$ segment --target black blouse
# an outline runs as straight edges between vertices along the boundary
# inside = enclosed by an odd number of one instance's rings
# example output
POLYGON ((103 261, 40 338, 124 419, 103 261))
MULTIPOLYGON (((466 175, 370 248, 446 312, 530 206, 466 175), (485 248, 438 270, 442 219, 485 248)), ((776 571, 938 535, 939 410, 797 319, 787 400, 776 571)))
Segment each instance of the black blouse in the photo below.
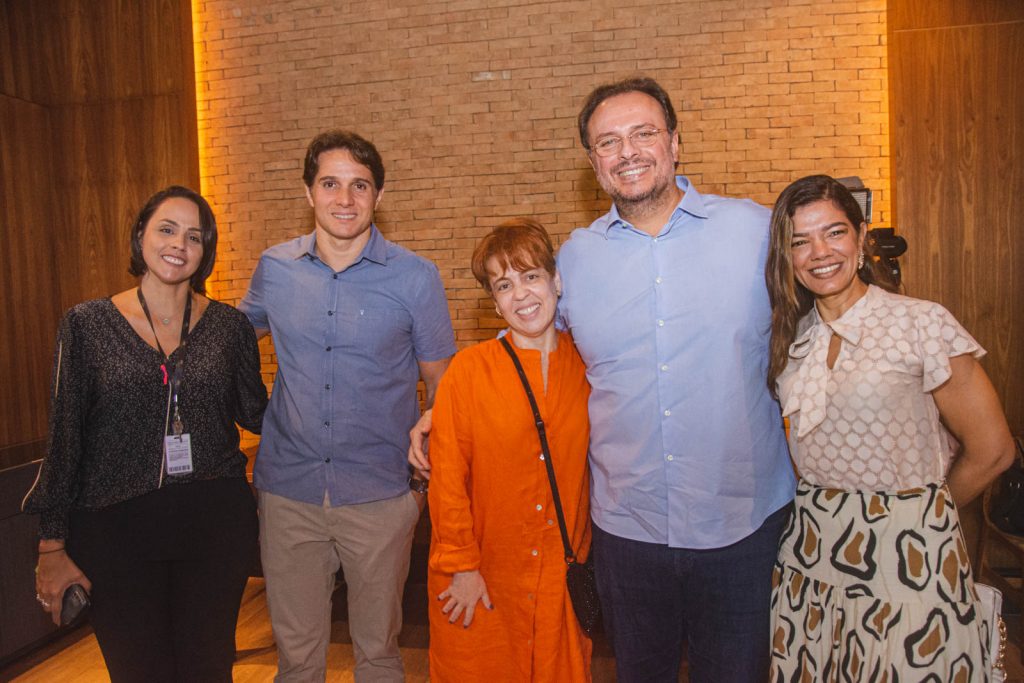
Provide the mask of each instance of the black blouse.
POLYGON ((163 473, 163 446, 169 394, 161 367, 165 358, 139 336, 109 298, 89 301, 73 307, 65 316, 59 328, 52 381, 48 452, 36 483, 25 500, 24 511, 41 515, 40 538, 57 539, 67 537, 69 516, 72 508, 101 508, 151 492, 157 488, 197 480, 245 476, 246 459, 240 448, 236 423, 259 434, 268 394, 260 376, 260 359, 255 335, 247 317, 232 307, 212 300, 203 316, 193 326, 185 346, 172 353, 168 367, 183 357, 184 372, 179 395, 180 416, 191 439, 193 473, 177 476, 163 473))

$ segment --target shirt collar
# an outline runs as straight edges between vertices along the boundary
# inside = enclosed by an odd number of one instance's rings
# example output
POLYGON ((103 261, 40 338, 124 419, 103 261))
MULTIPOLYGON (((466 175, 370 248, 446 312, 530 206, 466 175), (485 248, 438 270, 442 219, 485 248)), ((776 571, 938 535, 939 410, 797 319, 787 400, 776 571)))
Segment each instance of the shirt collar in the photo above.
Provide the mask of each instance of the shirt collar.
MULTIPOLYGON (((708 218, 708 213, 701 194, 685 176, 680 175, 675 178, 677 187, 682 191, 683 195, 673 212, 662 234, 669 231, 682 213, 687 213, 696 217, 704 219, 708 218)), ((607 239, 612 228, 624 228, 628 229, 632 227, 628 222, 621 218, 617 207, 614 202, 610 210, 594 227, 607 239)))
POLYGON ((864 320, 868 313, 874 309, 881 290, 874 285, 868 285, 867 292, 836 320, 827 323, 822 320, 816 306, 799 322, 798 335, 790 347, 789 354, 791 358, 803 358, 810 349, 810 341, 822 334, 835 334, 851 345, 858 346, 862 335, 864 320))
POLYGON ((784 418, 799 413, 796 434, 798 439, 804 437, 824 421, 827 415, 828 399, 827 389, 829 373, 825 371, 831 337, 833 333, 854 346, 858 346, 866 315, 873 309, 880 290, 869 285, 868 292, 839 318, 828 323, 823 322, 815 306, 800 322, 798 337, 790 347, 789 354, 790 358, 802 360, 790 380, 791 384, 782 408, 784 418))
MULTIPOLYGON (((353 263, 357 263, 364 259, 383 265, 387 265, 387 254, 386 241, 374 223, 370 225, 370 238, 360 255, 353 263)), ((306 257, 316 260, 320 260, 316 253, 316 230, 299 238, 298 247, 294 256, 295 259, 306 257)))

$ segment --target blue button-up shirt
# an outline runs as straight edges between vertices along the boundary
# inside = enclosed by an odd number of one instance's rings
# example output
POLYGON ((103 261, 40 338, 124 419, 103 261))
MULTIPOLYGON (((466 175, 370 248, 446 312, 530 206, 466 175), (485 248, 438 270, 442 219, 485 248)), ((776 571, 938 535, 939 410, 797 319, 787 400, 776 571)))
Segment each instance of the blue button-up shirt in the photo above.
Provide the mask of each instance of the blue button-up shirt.
POLYGON ((451 357, 456 349, 443 286, 434 264, 386 240, 372 225, 370 239, 356 262, 336 273, 315 255, 315 232, 265 250, 252 277, 250 287, 239 307, 257 329, 269 329, 274 339, 278 367, 254 471, 256 487, 298 501, 321 505, 326 491, 332 505, 355 504, 394 497, 408 490, 406 456, 409 443, 408 433, 419 414, 416 393, 420 361, 429 362, 451 357))
POLYGON ((795 484, 778 405, 768 391, 766 380, 770 326, 770 307, 764 277, 770 211, 752 202, 701 194, 681 175, 676 182, 685 193, 667 223, 655 238, 623 221, 615 208, 585 229, 577 229, 560 250, 558 264, 564 286, 559 310, 585 362, 590 383, 592 511, 594 521, 602 530, 626 538, 687 548, 719 548, 741 540, 757 529, 766 517, 792 499, 795 484))

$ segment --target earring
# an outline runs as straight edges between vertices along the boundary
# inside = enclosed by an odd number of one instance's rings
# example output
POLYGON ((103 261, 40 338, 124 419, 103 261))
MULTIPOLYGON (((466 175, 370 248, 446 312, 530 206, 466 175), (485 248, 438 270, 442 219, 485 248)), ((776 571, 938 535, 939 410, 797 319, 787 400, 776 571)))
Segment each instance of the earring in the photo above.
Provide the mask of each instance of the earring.
POLYGON ((864 268, 865 262, 865 255, 863 251, 861 251, 858 256, 857 267, 858 271, 864 268))

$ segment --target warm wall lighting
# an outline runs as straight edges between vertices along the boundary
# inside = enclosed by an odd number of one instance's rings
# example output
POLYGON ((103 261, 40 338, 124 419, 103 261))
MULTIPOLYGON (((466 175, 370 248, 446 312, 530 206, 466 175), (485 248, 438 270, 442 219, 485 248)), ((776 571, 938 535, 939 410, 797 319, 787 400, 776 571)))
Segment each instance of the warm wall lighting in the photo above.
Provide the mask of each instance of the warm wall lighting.
MULTIPOLYGON (((206 79, 206 64, 204 60, 208 58, 202 33, 203 25, 200 9, 203 0, 191 0, 191 25, 192 29, 195 81, 195 103, 200 181, 200 193, 209 200, 210 187, 209 178, 209 160, 208 156, 210 128, 209 117, 209 102, 208 97, 209 89, 206 79)), ((213 276, 206 282, 210 297, 217 298, 220 290, 220 279, 216 277, 216 266, 213 276)))
POLYGON ((201 192, 205 197, 208 192, 208 161, 206 152, 209 132, 208 123, 209 104, 206 96, 208 89, 205 80, 204 58, 205 56, 203 39, 201 35, 202 24, 200 20, 199 4, 204 0, 191 0, 191 21, 193 40, 194 61, 196 96, 196 110, 198 137, 198 151, 200 171, 201 192))

